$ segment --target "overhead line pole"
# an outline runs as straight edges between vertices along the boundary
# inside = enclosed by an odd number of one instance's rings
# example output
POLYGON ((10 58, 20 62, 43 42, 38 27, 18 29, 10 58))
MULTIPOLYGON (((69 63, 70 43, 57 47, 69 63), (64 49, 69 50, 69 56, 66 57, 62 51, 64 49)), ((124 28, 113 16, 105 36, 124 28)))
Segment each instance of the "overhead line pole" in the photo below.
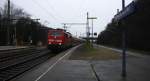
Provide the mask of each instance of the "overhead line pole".
POLYGON ((64 30, 68 31, 67 30, 67 27, 65 23, 63 23, 64 27, 63 25, 64 30))
MULTIPOLYGON (((89 25, 89 19, 91 19, 92 21, 92 44, 93 44, 93 20, 96 19, 98 18, 96 17, 89 17, 89 13, 87 11, 87 40, 89 41, 90 30, 89 25)), ((92 46, 93 46, 93 45, 92 45, 92 46)))
POLYGON ((87 18, 86 29, 87 39, 87 43, 89 40, 89 13, 87 11, 87 18))
MULTIPOLYGON (((65 25, 86 25, 86 23, 62 23, 64 26, 64 31, 66 29, 67 32, 67 26, 65 25)), ((77 33, 76 31, 76 35, 77 37, 77 33)))
POLYGON ((63 26, 64 30, 67 30, 67 25, 86 25, 86 23, 61 23, 65 26, 63 26))
MULTIPOLYGON (((93 44, 93 20, 98 18, 96 17, 91 17, 87 19, 91 19, 92 21, 92 44, 93 44)), ((93 46, 93 45, 92 45, 92 46, 93 46)))

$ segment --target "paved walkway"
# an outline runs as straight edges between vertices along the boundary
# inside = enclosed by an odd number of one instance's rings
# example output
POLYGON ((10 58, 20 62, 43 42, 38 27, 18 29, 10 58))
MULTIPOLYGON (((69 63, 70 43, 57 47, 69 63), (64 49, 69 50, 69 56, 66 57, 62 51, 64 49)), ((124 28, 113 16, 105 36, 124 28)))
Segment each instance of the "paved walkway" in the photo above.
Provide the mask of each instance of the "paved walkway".
POLYGON ((28 46, 0 46, 0 50, 6 50, 17 49, 26 48, 28 46))
POLYGON ((12 81, 97 81, 97 79, 90 65, 91 63, 94 67, 94 71, 95 70, 98 77, 101 81, 150 81, 150 57, 139 57, 128 55, 127 64, 127 76, 126 78, 122 78, 121 75, 121 59, 111 60, 72 60, 68 59, 71 54, 71 52, 66 55, 66 53, 62 54, 61 54, 50 60, 39 66, 35 68, 31 71, 27 72, 23 75, 12 81), (55 60, 58 59, 58 61, 56 64, 55 60))
MULTIPOLYGON (((144 55, 137 53, 138 54, 131 52, 128 51, 127 54, 127 76, 126 78, 122 78, 121 76, 122 68, 122 62, 121 58, 117 60, 100 61, 92 61, 93 66, 94 64, 95 69, 98 74, 99 78, 100 76, 101 81, 150 81, 150 56, 146 55, 144 55)), ((101 46, 99 47, 105 47, 103 48, 109 49, 120 52, 122 55, 121 50, 119 50, 112 48, 101 46)))
POLYGON ((64 61, 60 61, 62 62, 56 65, 58 66, 55 67, 44 76, 40 79, 37 81, 97 81, 95 76, 94 75, 93 71, 92 70, 92 69, 87 61, 78 60, 74 61, 76 60, 62 60, 64 61))
POLYGON ((98 75, 101 80, 102 81, 150 81, 150 76, 149 78, 150 74, 150 60, 134 58, 135 59, 128 59, 127 68, 127 77, 125 78, 121 77, 121 60, 104 61, 93 61, 92 64, 93 64, 96 71, 98 75))

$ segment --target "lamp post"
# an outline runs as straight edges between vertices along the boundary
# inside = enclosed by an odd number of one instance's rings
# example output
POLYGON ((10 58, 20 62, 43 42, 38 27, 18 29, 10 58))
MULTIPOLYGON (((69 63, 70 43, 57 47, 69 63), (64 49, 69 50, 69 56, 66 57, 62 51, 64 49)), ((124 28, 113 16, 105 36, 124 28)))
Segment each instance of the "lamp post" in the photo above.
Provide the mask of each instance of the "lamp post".
MULTIPOLYGON (((123 27, 122 34, 122 49, 123 47, 122 54, 122 77, 126 77, 126 31, 125 27, 123 27)), ((125 0, 122 0, 122 10, 126 9, 125 8, 125 0)), ((123 25, 123 21, 121 24, 123 25)))
POLYGON ((125 26, 124 23, 124 19, 129 16, 136 12, 136 3, 134 1, 131 3, 126 7, 125 6, 125 0, 122 0, 122 11, 120 12, 116 15, 115 16, 114 21, 118 23, 119 26, 122 26, 122 75, 121 73, 122 77, 126 77, 127 76, 126 69, 126 57, 127 59, 126 55, 127 43, 127 28, 123 26, 125 26))

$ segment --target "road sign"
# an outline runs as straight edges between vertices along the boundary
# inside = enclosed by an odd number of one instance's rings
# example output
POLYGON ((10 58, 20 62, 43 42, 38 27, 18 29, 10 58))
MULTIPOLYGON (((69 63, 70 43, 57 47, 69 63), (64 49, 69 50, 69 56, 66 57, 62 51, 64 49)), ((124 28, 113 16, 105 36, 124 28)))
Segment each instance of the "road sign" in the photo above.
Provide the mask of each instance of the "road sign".
POLYGON ((132 14, 136 11, 136 3, 134 1, 132 2, 123 10, 116 15, 115 14, 114 20, 117 21, 121 20, 132 14))

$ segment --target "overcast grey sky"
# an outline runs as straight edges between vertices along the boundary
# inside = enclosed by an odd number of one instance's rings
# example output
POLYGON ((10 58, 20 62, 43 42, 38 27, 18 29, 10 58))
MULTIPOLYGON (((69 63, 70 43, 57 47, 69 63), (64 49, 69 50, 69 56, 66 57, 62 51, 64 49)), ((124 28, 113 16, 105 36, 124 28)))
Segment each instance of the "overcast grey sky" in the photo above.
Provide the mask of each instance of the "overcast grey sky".
MULTIPOLYGON (((11 0, 13 3, 22 8, 28 13, 31 14, 32 18, 40 18, 40 22, 41 22, 44 24, 50 26, 48 27, 58 28, 62 28, 63 25, 60 23, 85 23, 86 21, 86 13, 89 12, 89 16, 93 16, 99 18, 96 20, 94 20, 94 32, 98 32, 98 33, 102 31, 105 27, 111 20, 116 13, 117 11, 117 9, 121 9, 121 1, 123 0, 11 0)), ((85 26, 71 26, 68 30, 73 34, 75 35, 77 31, 78 36, 79 35, 85 33, 85 26)), ((126 0, 126 5, 130 3, 133 0, 126 0)), ((1 2, 5 2, 7 0, 0 0, 1 2)))

